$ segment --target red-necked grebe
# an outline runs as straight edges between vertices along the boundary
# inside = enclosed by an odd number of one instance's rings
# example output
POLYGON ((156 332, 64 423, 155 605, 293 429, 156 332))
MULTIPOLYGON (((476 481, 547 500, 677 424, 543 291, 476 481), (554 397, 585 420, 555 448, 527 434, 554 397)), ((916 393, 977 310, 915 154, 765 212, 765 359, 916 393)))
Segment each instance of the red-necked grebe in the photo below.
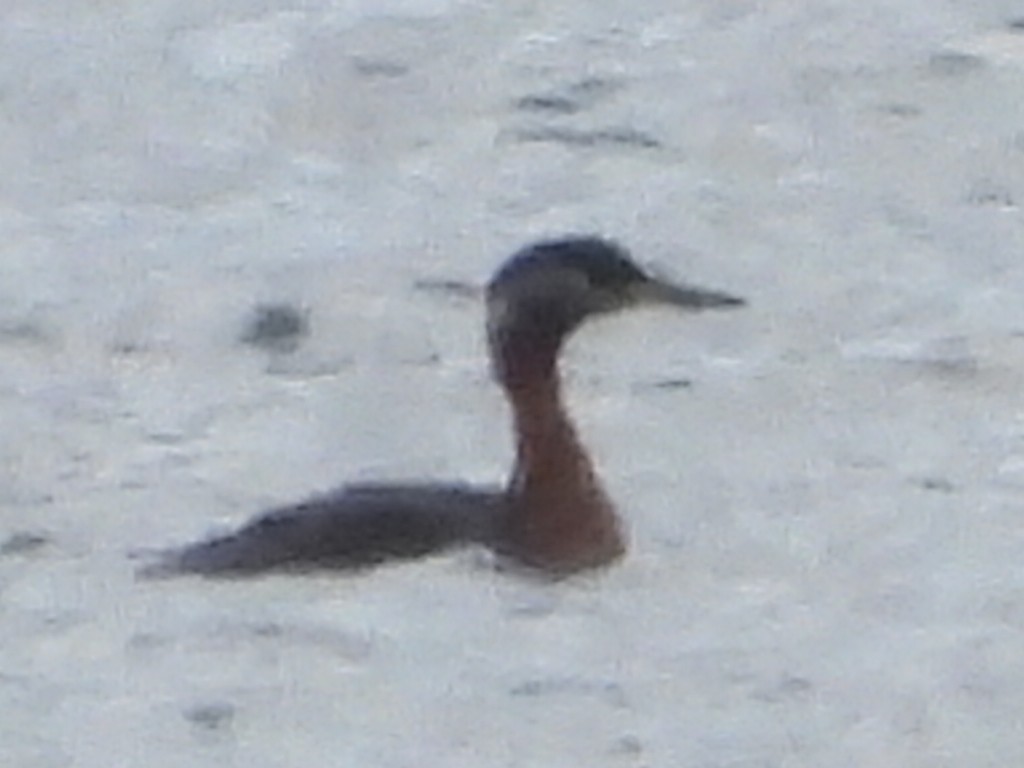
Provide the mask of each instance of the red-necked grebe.
POLYGON ((145 575, 197 574, 211 576, 241 576, 273 571, 354 569, 389 561, 419 557, 460 544, 481 544, 512 562, 555 577, 609 564, 624 554, 626 543, 621 523, 566 412, 561 399, 557 359, 566 338, 588 318, 638 306, 657 304, 692 310, 738 307, 745 301, 727 294, 668 282, 643 271, 620 245, 598 237, 574 237, 531 244, 512 256, 493 277, 486 290, 488 340, 493 371, 510 404, 516 442, 515 466, 506 487, 480 488, 455 484, 351 485, 327 495, 265 513, 233 533, 164 553, 159 561, 143 569, 145 575))

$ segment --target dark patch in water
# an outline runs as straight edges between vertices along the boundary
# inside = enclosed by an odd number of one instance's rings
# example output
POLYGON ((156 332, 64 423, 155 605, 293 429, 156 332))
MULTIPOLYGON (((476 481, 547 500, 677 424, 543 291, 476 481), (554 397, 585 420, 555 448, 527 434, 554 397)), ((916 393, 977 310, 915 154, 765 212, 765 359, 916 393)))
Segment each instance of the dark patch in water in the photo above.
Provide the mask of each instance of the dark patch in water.
POLYGON ((433 278, 417 279, 413 284, 413 288, 418 291, 463 300, 475 300, 481 297, 482 291, 480 287, 465 281, 453 279, 433 278))
POLYGON ((517 100, 514 105, 518 111, 539 112, 555 115, 571 115, 590 109, 619 89, 621 84, 608 79, 592 77, 547 92, 528 94, 517 100))
POLYGON ((956 489, 954 484, 946 478, 938 477, 925 477, 913 479, 913 483, 924 490, 934 491, 944 493, 953 493, 956 489))
POLYGON ((693 384, 692 379, 682 378, 666 378, 654 382, 649 385, 651 389, 664 390, 674 390, 691 388, 693 384))
POLYGON ((631 734, 626 734, 616 739, 613 743, 609 751, 613 755, 628 757, 639 757, 644 751, 643 743, 638 736, 631 734))
POLYGON ((878 105, 877 110, 883 114, 898 118, 907 119, 919 117, 923 114, 923 110, 917 105, 904 102, 891 102, 878 105))
POLYGON ((554 143, 572 147, 622 146, 643 149, 657 149, 662 147, 662 143, 657 139, 645 133, 629 127, 610 128, 589 130, 550 126, 533 127, 517 130, 514 135, 518 141, 526 143, 554 143))
POLYGON ((581 695, 587 697, 596 697, 604 699, 607 703, 617 708, 623 708, 627 706, 626 696, 621 684, 614 682, 606 682, 589 680, 573 677, 560 677, 556 678, 543 678, 525 681, 511 688, 508 693, 514 697, 540 697, 554 695, 581 695))
POLYGON ((302 338, 308 335, 309 331, 308 313, 289 304, 261 304, 256 306, 240 339, 244 343, 271 351, 290 352, 297 348, 302 338))
POLYGON ((53 541, 48 535, 29 531, 21 531, 10 535, 0 544, 0 556, 8 556, 25 555, 37 551, 53 541))
POLYGON ((51 338, 44 328, 26 320, 20 320, 7 323, 0 323, 0 339, 16 343, 23 343, 42 346, 49 342, 51 338))
POLYGON ((966 200, 969 204, 979 206, 994 206, 1004 208, 1010 208, 1015 206, 1015 201, 1012 192, 1008 186, 990 179, 982 179, 973 183, 967 193, 966 200))
POLYGON ((182 714, 189 723, 205 731, 221 731, 231 726, 236 711, 234 705, 226 702, 215 702, 196 705, 185 710, 182 714))
POLYGON ((142 653, 167 647, 172 642, 170 638, 155 632, 139 632, 132 635, 126 643, 125 646, 128 651, 142 653))
POLYGON ((528 95, 517 100, 515 104, 517 109, 524 111, 550 112, 560 114, 573 114, 581 110, 579 103, 565 96, 551 95, 528 95))
POLYGON ((793 675, 784 675, 781 679, 770 684, 758 688, 751 693, 751 698, 768 703, 779 703, 801 697, 813 691, 814 687, 811 681, 805 678, 793 675))
POLYGON ((407 74, 411 70, 408 65, 384 59, 374 59, 358 57, 352 58, 352 64, 357 73, 365 77, 396 78, 407 74))
POLYGON ((933 53, 928 60, 928 72, 935 77, 950 78, 964 77, 976 73, 986 66, 986 60, 980 56, 952 50, 933 53))

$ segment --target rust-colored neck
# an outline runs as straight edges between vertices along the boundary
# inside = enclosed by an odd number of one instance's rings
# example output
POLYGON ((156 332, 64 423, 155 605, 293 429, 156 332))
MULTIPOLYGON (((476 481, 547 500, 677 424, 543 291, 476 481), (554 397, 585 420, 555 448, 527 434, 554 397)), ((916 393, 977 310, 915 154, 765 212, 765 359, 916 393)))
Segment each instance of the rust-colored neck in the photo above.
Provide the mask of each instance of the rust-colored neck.
POLYGON ((495 353, 500 356, 495 363, 511 405, 516 439, 516 463, 509 485, 510 511, 502 543, 514 557, 530 565, 554 572, 568 573, 609 563, 625 552, 625 542, 617 516, 596 475, 592 465, 561 402, 557 360, 561 338, 544 339, 532 334, 528 339, 510 337, 495 353))

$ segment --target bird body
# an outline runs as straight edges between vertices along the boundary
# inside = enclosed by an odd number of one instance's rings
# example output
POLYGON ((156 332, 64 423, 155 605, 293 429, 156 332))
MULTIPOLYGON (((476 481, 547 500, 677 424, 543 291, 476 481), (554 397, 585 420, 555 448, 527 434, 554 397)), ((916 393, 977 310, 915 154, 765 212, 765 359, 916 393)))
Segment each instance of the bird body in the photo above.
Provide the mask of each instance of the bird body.
POLYGON ((196 574, 209 576, 248 575, 283 570, 356 569, 391 561, 420 557, 458 545, 481 544, 511 562, 551 576, 562 576, 610 564, 626 551, 626 538, 621 523, 563 405, 557 359, 566 338, 588 318, 644 304, 663 304, 691 310, 738 307, 745 301, 727 294, 668 282, 644 272, 620 245, 597 237, 573 237, 536 243, 517 252, 500 268, 487 287, 487 331, 493 373, 509 401, 516 440, 516 463, 504 488, 478 488, 458 484, 356 485, 265 513, 234 532, 167 552, 142 571, 146 576, 196 574))

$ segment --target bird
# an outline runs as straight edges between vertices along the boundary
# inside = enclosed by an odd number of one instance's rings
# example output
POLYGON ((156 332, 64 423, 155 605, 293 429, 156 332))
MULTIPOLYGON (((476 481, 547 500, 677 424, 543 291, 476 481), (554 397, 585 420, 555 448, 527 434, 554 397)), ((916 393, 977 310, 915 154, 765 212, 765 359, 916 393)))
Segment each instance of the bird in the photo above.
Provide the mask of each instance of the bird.
POLYGON ((737 308, 747 304, 742 297, 660 278, 639 265, 623 245, 601 236, 579 235, 542 240, 522 247, 503 263, 486 286, 486 330, 492 375, 508 401, 515 441, 515 461, 506 484, 479 487, 462 483, 351 484, 306 500, 267 511, 233 531, 162 552, 138 572, 145 577, 183 576, 242 577, 278 572, 349 571, 419 558, 460 546, 480 546, 492 552, 501 563, 543 576, 561 578, 607 566, 622 558, 628 545, 624 528, 564 405, 558 359, 567 339, 589 319, 643 306, 662 305, 689 311, 737 308))

